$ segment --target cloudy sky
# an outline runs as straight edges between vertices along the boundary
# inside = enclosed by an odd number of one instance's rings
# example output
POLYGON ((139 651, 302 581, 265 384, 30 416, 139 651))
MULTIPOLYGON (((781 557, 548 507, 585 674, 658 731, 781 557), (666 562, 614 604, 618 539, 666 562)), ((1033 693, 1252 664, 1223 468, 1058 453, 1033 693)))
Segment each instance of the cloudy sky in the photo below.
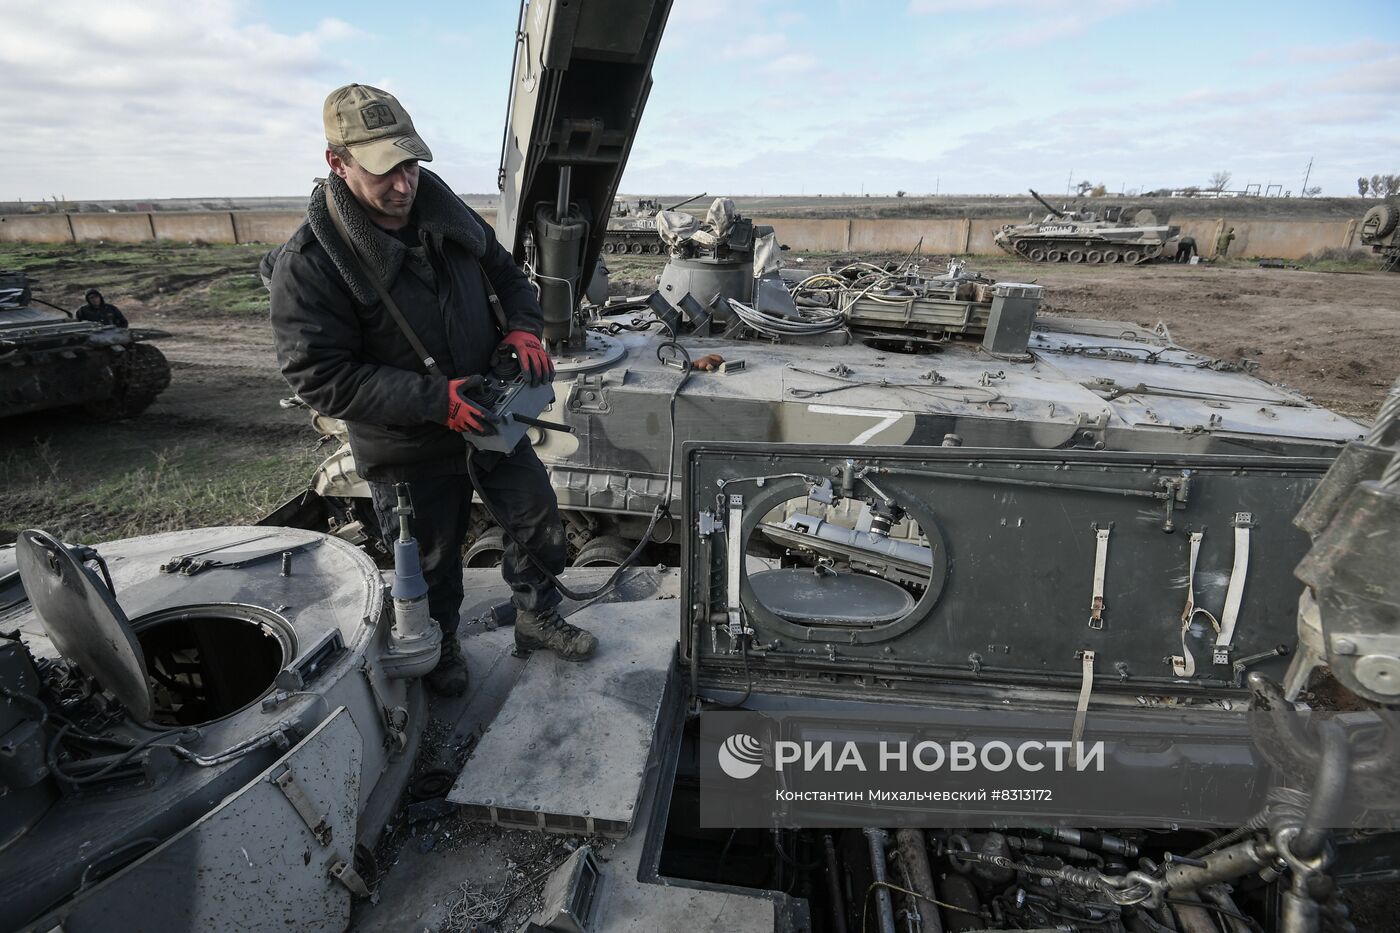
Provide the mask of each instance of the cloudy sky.
MULTIPOLYGON (((1309 160, 1324 194, 1354 194, 1357 175, 1400 171, 1400 23, 1395 0, 1232 0, 1210 4, 1177 0, 676 0, 655 68, 655 85, 622 187, 632 193, 722 192, 732 194, 1011 192, 1030 186, 1061 192, 1070 178, 1106 183, 1111 190, 1203 184, 1216 169, 1232 171, 1235 185, 1277 183, 1298 192, 1309 160)), ((438 158, 434 166, 458 191, 494 192, 517 14, 514 0, 300 3, 264 0, 0 0, 0 127, 0 200, 283 195, 303 194, 323 168, 319 106, 327 91, 351 80, 383 87, 399 95, 438 158)))

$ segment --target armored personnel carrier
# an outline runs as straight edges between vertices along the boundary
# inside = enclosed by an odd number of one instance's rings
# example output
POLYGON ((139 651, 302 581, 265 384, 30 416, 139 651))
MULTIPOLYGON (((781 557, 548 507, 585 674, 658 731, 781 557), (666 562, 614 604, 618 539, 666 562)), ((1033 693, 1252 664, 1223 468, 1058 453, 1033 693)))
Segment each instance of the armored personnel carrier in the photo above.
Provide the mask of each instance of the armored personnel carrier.
POLYGON ((639 199, 634 207, 621 199, 616 199, 608 219, 607 235, 601 250, 606 254, 644 254, 661 255, 662 246, 656 232, 655 216, 661 209, 660 203, 650 199, 639 199))
POLYGON ((687 199, 669 208, 664 208, 659 200, 647 198, 638 199, 633 206, 621 198, 616 198, 608 219, 607 232, 602 248, 604 254, 662 255, 665 250, 657 230, 656 216, 664 210, 676 210, 706 195, 702 193, 687 199))
POLYGON ((1030 262, 1117 263, 1135 265, 1166 257, 1174 257, 1181 244, 1179 227, 1160 224, 1152 210, 1141 210, 1131 214, 1127 208, 1112 205, 1096 211, 1056 209, 1033 190, 1030 194, 1050 212, 1039 222, 1003 226, 995 235, 995 242, 1008 253, 1030 262))
POLYGON ((1382 257, 1382 268, 1388 271, 1395 271, 1400 268, 1400 208, 1392 204, 1378 204, 1369 209, 1363 218, 1359 231, 1361 243, 1371 247, 1372 251, 1382 257))
POLYGON ((0 272, 0 415, 15 415, 60 408, 79 408, 96 417, 115 419, 131 417, 146 409, 169 384, 172 372, 164 355, 147 341, 169 335, 161 331, 108 326, 74 319, 67 312, 34 299, 31 280, 23 273, 0 272))

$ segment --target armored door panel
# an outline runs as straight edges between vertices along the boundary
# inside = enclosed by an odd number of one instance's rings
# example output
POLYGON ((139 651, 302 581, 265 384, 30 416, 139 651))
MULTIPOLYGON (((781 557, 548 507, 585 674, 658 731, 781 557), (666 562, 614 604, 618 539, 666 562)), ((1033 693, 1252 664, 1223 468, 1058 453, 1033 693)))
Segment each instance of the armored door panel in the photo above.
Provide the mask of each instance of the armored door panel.
POLYGON ((40 930, 50 921, 69 933, 112 930, 141 931, 217 931, 277 928, 330 933, 344 929, 349 920, 351 888, 334 877, 350 869, 345 881, 355 884, 354 857, 363 741, 348 712, 342 707, 260 776, 193 825, 73 901, 63 911, 40 922, 40 930))
MULTIPOLYGON (((1077 686, 1085 675, 1085 652, 1100 685, 1156 694, 1239 689, 1247 666, 1282 662, 1295 640, 1296 603, 1301 587, 1291 574, 1309 542, 1290 522, 1327 466, 1326 460, 927 448, 798 448, 794 445, 692 445, 686 449, 685 493, 692 534, 686 566, 690 603, 681 645, 697 651, 701 666, 757 672, 835 672, 915 680, 1077 686), (814 515, 851 498, 916 523, 922 534, 924 573, 911 575, 908 551, 898 554, 868 533, 827 528, 825 542, 815 520, 774 536, 760 527, 773 508, 806 497, 814 515), (773 606, 756 596, 746 559, 777 538, 788 548, 774 560, 783 597, 773 606), (891 619, 848 594, 898 585, 913 597, 914 609, 891 619), (830 578, 843 575, 884 577, 857 587, 833 586, 830 578), (810 568, 792 556, 816 556, 810 568)), ((773 581, 765 578, 759 590, 775 593, 773 581)))

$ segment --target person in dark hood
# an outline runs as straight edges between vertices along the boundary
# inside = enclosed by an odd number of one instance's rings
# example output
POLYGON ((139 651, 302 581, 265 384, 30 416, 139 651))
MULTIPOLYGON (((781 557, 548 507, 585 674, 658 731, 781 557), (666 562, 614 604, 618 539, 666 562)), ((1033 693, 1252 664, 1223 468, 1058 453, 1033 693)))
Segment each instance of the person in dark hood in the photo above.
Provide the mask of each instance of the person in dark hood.
MULTIPOLYGON (((440 665, 425 680, 436 693, 460 695, 468 681, 457 633, 463 596, 462 549, 469 529, 473 490, 463 435, 491 433, 490 416, 469 397, 473 378, 487 373, 502 354, 513 356, 532 383, 548 382, 555 371, 541 340, 543 317, 535 290, 483 219, 463 203, 443 180, 419 165, 433 157, 396 98, 376 88, 355 84, 332 91, 322 110, 330 175, 310 196, 306 222, 259 266, 270 287, 270 314, 281 373, 298 396, 322 414, 344 420, 357 469, 368 482, 383 537, 391 549, 397 525, 395 483, 408 483, 415 510, 414 531, 422 550, 430 613, 444 632, 440 665), (416 352, 409 330, 426 352, 416 352)), ((519 649, 545 648, 568 660, 582 661, 593 654, 597 638, 563 620, 558 610, 561 595, 536 562, 558 574, 566 562, 566 538, 550 478, 526 437, 510 454, 477 455, 473 461, 482 490, 530 552, 511 541, 501 565, 518 613, 513 633, 519 649)))
POLYGON ((106 302, 100 292, 96 289, 91 289, 86 293, 84 304, 75 311, 74 315, 77 320, 97 323, 105 326, 128 327, 128 321, 118 308, 106 302))

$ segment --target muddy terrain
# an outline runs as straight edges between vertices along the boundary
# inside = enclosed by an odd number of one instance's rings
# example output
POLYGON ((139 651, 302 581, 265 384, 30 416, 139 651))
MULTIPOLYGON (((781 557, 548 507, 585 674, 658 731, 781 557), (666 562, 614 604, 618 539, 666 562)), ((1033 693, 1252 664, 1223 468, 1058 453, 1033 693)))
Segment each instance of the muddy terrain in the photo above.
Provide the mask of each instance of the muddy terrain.
MULTIPOLYGON (((97 287, 139 327, 158 328, 172 335, 158 344, 173 363, 173 384, 148 411, 130 421, 106 424, 55 412, 0 420, 0 540, 11 540, 17 529, 40 524, 72 540, 91 541, 199 524, 238 523, 255 519, 302 488, 325 450, 320 447, 305 412, 278 405, 290 392, 276 369, 264 290, 254 270, 265 247, 144 245, 24 246, 0 246, 0 268, 26 268, 42 288, 40 296, 63 307, 76 307, 88 287, 97 287)), ((1149 326, 1164 321, 1180 344, 1220 357, 1257 360, 1262 378, 1288 385, 1354 418, 1368 418, 1400 368, 1400 275, 1262 269, 1243 263, 1220 266, 1048 267, 994 260, 976 263, 998 278, 1045 284, 1050 313, 1114 319, 1149 326)), ((649 291, 661 258, 610 258, 616 295, 649 291)), ((787 261, 815 271, 852 257, 788 254, 787 261)))

